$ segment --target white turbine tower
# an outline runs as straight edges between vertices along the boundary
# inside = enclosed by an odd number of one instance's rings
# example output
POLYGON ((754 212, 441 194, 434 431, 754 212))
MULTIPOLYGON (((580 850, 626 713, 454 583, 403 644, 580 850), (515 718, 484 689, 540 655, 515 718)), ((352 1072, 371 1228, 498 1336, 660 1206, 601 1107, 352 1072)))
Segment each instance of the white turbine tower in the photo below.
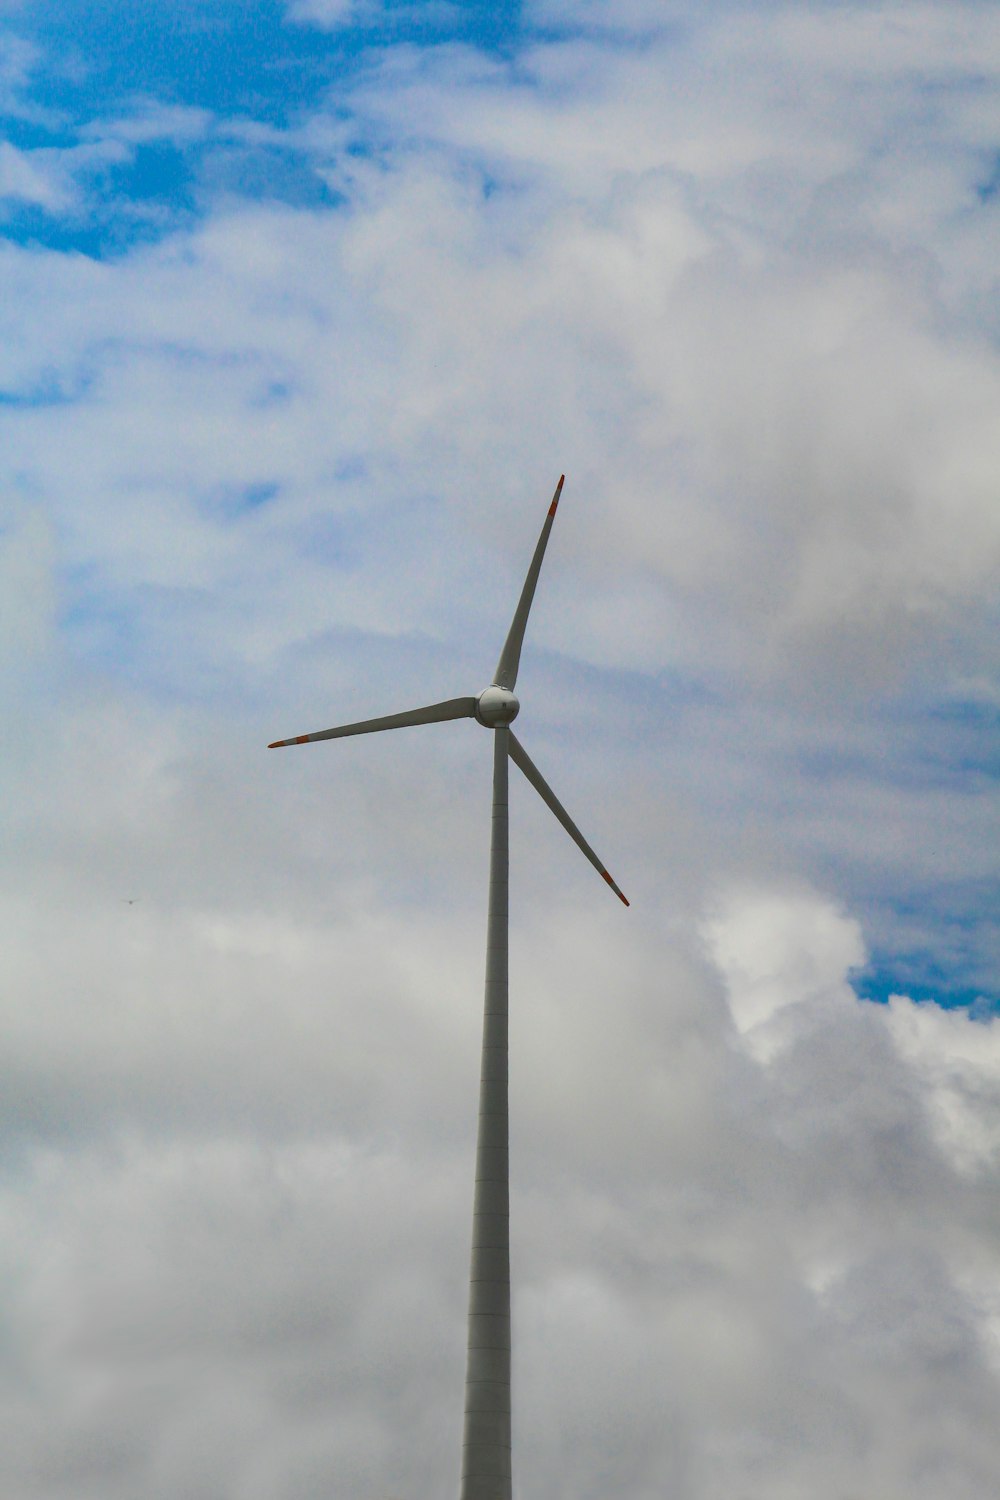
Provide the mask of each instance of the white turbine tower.
POLYGON ((493 795, 483 1039, 470 1279, 464 1437, 461 1500, 511 1500, 511 1384, 508 1128, 508 756, 518 766, 573 839, 625 905, 629 903, 509 728, 520 707, 514 691, 523 639, 536 584, 565 478, 560 476, 492 682, 479 696, 460 697, 417 709, 273 742, 274 748, 467 717, 494 731, 493 795))

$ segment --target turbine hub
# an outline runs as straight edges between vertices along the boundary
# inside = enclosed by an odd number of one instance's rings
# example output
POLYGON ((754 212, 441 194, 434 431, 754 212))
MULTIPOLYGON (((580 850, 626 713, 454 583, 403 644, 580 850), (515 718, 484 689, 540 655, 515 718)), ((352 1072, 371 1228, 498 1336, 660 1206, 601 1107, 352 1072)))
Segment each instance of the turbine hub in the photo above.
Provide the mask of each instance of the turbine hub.
POLYGON ((493 684, 479 695, 476 705, 476 717, 479 723, 488 728, 495 728, 509 725, 519 713, 519 701, 512 691, 493 684))

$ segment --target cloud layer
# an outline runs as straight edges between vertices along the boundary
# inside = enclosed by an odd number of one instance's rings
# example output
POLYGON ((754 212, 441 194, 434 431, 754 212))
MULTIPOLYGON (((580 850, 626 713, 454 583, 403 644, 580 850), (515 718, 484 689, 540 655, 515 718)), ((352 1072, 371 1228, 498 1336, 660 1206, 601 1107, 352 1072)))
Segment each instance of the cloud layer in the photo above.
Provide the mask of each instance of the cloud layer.
POLYGON ((266 59, 228 15, 178 4, 169 18, 216 66, 219 96, 178 68, 140 96, 119 87, 99 5, 79 9, 95 40, 89 69, 14 12, 0 58, 9 139, 0 150, 4 283, 0 353, 0 668, 6 700, 4 922, 2 1491, 13 1500, 204 1496, 217 1500, 375 1499, 447 1491, 457 1477, 486 864, 488 745, 476 725, 456 724, 267 756, 269 739, 484 687, 556 476, 569 474, 519 681, 524 742, 634 902, 621 913, 520 777, 513 780, 512 1041, 517 1485, 525 1500, 992 1497, 999 1481, 1000 1294, 995 1259, 1000 1086, 995 915, 997 640, 996 20, 984 6, 608 7, 545 0, 513 23, 317 4, 253 9, 266 59))

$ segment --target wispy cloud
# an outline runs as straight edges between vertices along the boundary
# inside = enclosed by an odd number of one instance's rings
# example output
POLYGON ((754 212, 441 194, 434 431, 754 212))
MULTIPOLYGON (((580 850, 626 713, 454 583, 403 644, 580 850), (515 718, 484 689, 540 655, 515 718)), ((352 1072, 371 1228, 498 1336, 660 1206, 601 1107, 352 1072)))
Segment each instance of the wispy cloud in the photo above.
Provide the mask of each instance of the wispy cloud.
POLYGON ((54 165, 50 154, 37 152, 27 153, 19 151, 8 142, 0 142, 0 198, 35 204, 49 211, 64 210, 72 203, 72 196, 66 189, 65 181, 60 181, 62 175, 54 165))
POLYGON ((286 9, 289 20, 299 23, 313 24, 329 29, 335 29, 345 26, 358 19, 368 19, 378 16, 382 8, 377 0, 287 0, 286 9))

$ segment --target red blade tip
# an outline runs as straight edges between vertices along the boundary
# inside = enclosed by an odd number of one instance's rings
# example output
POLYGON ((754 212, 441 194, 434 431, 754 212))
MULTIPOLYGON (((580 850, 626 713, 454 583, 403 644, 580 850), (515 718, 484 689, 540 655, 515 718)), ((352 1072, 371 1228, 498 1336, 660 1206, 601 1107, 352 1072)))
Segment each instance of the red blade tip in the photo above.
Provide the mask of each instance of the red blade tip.
POLYGON ((619 898, 626 906, 631 906, 628 900, 618 888, 607 870, 602 870, 601 873, 603 877, 619 898))

